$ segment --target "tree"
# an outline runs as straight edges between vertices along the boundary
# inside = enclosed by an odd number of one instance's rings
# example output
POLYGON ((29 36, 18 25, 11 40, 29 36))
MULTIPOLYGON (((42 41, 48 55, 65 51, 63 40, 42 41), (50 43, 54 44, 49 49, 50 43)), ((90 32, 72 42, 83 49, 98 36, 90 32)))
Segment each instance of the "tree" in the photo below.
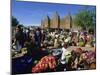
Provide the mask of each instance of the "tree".
POLYGON ((94 29, 96 22, 95 24, 96 18, 95 17, 96 15, 94 14, 96 13, 90 10, 84 10, 82 11, 81 11, 76 15, 75 20, 76 25, 82 28, 83 29, 87 30, 92 29, 94 29))
POLYGON ((12 26, 16 26, 20 23, 19 22, 13 15, 12 17, 12 26))

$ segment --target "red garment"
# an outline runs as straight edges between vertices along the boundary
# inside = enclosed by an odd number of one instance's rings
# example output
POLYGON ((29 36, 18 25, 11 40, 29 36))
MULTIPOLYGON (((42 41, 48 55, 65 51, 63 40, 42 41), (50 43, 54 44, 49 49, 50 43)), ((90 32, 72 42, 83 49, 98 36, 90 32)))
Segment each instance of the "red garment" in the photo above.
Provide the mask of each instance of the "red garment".
POLYGON ((32 68, 32 72, 35 73, 43 72, 44 71, 48 69, 49 68, 50 69, 54 69, 56 66, 56 61, 54 56, 44 56, 35 67, 32 68))

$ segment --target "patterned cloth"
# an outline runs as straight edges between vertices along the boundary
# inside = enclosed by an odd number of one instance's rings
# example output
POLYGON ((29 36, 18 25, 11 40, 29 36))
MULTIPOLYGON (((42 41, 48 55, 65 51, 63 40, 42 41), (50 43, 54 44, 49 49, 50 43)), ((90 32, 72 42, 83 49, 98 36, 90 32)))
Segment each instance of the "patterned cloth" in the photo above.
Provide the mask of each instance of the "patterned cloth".
POLYGON ((32 72, 35 73, 37 73, 45 71, 48 69, 52 69, 51 70, 55 68, 56 66, 56 62, 55 57, 51 56, 44 56, 35 67, 32 68, 32 72))

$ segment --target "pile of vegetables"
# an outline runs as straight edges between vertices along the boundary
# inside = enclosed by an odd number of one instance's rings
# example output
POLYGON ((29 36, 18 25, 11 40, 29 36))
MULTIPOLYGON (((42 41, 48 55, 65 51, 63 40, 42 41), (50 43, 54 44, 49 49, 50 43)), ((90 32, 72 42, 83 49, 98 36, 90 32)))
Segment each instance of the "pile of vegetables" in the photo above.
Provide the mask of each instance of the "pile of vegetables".
POLYGON ((13 59, 16 58, 24 56, 26 53, 27 55, 28 50, 27 52, 27 48, 23 48, 18 52, 19 51, 15 51, 12 53, 12 57, 13 59))

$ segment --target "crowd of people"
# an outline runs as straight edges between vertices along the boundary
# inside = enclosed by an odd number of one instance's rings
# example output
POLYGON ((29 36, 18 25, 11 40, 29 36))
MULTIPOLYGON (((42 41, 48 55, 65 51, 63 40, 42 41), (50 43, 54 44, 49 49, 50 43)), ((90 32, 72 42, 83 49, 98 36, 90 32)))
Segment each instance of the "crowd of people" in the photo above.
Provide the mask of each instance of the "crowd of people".
POLYGON ((96 67, 96 49, 95 45, 96 43, 96 39, 95 32, 94 32, 91 30, 86 31, 82 31, 76 30, 78 31, 72 30, 64 30, 56 29, 52 30, 48 29, 35 28, 25 29, 19 26, 17 26, 14 31, 12 39, 12 51, 11 49, 12 55, 12 65, 13 73, 25 73, 25 71, 28 72, 32 73, 41 72, 47 72, 54 71, 52 72, 59 71, 76 70, 81 70, 95 69, 96 67), (20 69, 20 71, 16 68, 20 68, 18 66, 18 61, 21 65, 22 62, 27 63, 28 68, 26 70, 25 68, 21 71, 20 69), (58 51, 55 49, 60 49, 60 53, 57 55, 53 55, 54 49, 57 51, 58 54, 59 50, 58 51), (79 47, 71 50, 68 50, 68 46, 69 48, 70 46, 79 47), (87 50, 89 49, 84 50, 83 51, 81 47, 92 48, 94 48, 91 50, 87 50), (44 61, 46 62, 43 62, 44 61))

